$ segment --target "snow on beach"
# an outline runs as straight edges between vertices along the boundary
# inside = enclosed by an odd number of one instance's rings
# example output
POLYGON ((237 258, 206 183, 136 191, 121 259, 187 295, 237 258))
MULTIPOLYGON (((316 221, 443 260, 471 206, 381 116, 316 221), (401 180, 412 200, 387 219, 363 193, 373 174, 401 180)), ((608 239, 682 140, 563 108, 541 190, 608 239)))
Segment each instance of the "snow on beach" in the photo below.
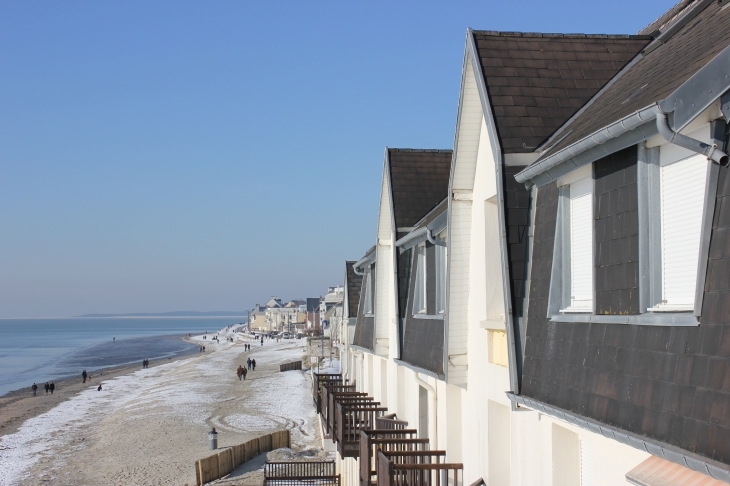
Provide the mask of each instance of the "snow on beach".
POLYGON ((278 364, 302 358, 303 341, 266 342, 264 346, 252 346, 252 351, 244 354, 242 345, 222 341, 205 348, 214 350, 191 358, 139 371, 103 382, 103 390, 98 393, 94 385, 43 414, 28 420, 14 433, 0 438, 0 485, 24 484, 38 478, 54 479, 53 484, 121 484, 194 483, 194 461, 207 454, 207 431, 214 425, 218 431, 221 446, 233 445, 274 430, 292 429, 292 446, 302 448, 316 446, 315 419, 308 375, 298 371, 278 373, 278 364), (234 371, 249 356, 257 360, 257 370, 249 372, 247 381, 239 382, 234 371), (88 466, 84 456, 95 458, 88 466))

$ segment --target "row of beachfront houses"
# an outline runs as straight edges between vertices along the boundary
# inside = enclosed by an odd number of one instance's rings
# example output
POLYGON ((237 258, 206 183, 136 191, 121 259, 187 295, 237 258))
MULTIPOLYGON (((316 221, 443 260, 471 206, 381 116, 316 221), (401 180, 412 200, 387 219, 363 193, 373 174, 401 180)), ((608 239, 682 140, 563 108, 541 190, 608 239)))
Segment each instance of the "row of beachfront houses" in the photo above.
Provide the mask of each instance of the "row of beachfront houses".
POLYGON ((274 295, 264 305, 256 304, 248 316, 251 328, 259 331, 276 332, 317 333, 323 332, 328 335, 333 334, 339 336, 343 313, 342 303, 344 299, 344 288, 340 286, 328 287, 327 293, 323 296, 301 300, 296 299, 286 302, 274 295))
POLYGON ((345 485, 415 482, 502 485, 726 484, 730 478, 730 175, 727 163, 730 103, 730 10, 728 1, 682 1, 636 35, 568 35, 467 30, 453 149, 385 149, 377 229, 372 246, 360 259, 346 262, 340 376, 316 378, 327 394, 320 408, 326 445, 338 449, 337 464, 345 485), (405 435, 382 435, 378 447, 358 449, 353 431, 394 426, 414 429, 405 435), (406 436, 443 453, 375 456, 392 441, 406 436), (452 464, 444 475, 407 476, 399 462, 452 464), (385 414, 394 422, 371 420, 385 414))

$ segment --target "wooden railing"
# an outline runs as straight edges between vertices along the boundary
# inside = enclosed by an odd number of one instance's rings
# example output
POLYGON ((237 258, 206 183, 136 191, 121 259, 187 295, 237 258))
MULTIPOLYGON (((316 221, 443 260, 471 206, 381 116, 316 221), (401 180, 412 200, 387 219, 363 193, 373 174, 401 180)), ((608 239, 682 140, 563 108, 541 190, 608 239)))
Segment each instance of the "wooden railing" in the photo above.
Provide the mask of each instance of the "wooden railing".
MULTIPOLYGON (((463 464, 459 463, 401 463, 398 455, 387 455, 383 451, 379 451, 377 463, 377 486, 463 486, 463 464)), ((428 457, 430 461, 434 456, 418 455, 411 455, 409 460, 418 461, 428 457)))
POLYGON ((321 403, 319 412, 326 418, 327 416, 327 409, 330 399, 329 395, 333 393, 343 393, 347 392, 354 393, 360 393, 363 395, 368 395, 363 392, 356 392, 354 384, 347 385, 337 382, 325 382, 321 385, 320 398, 321 403))
POLYGON ((337 426, 335 435, 337 444, 337 448, 341 457, 357 457, 359 453, 360 430, 375 429, 375 420, 386 412, 388 408, 367 404, 349 405, 340 403, 336 403, 336 422, 337 426))
POLYGON ((316 407, 317 413, 321 413, 321 388, 324 382, 329 381, 342 383, 342 374, 323 374, 313 373, 313 385, 312 389, 313 395, 313 400, 316 407))
POLYGON ((417 429, 406 429, 394 430, 390 430, 360 430, 359 454, 360 468, 359 477, 361 486, 368 486, 374 483, 374 479, 376 475, 375 467, 377 459, 377 452, 381 450, 388 451, 424 451, 429 449, 429 440, 424 438, 422 439, 417 438, 417 429))
POLYGON ((308 484, 320 486, 340 486, 340 476, 336 474, 336 470, 334 461, 327 462, 267 462, 264 466, 264 485, 289 486, 300 486, 303 484, 308 484))
MULTIPOLYGON (((335 410, 336 404, 342 404, 348 406, 365 406, 376 407, 381 405, 380 402, 375 402, 373 397, 365 396, 342 394, 330 394, 330 403, 328 407, 328 411, 332 411, 335 410)), ((336 413, 329 413, 327 419, 328 420, 327 427, 328 432, 336 443, 337 440, 337 433, 338 425, 336 413)))
POLYGON ((376 421, 376 429, 404 429, 408 427, 408 422, 403 420, 398 420, 395 413, 391 413, 378 418, 376 421))
MULTIPOLYGON (((335 419, 335 405, 339 399, 352 398, 370 398, 372 401, 372 397, 368 397, 366 393, 363 392, 347 391, 330 392, 325 386, 323 393, 322 411, 321 415, 322 423, 325 429, 326 434, 332 435, 331 425, 335 419)), ((343 390, 347 390, 344 387, 343 390)))

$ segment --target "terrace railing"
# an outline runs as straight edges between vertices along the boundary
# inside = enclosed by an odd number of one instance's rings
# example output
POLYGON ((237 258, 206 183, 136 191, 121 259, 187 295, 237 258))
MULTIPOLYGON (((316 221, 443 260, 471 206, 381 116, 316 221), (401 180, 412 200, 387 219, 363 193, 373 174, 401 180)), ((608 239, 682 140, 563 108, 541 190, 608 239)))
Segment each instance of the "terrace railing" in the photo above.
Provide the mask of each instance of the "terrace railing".
MULTIPOLYGON (((331 425, 334 421, 335 409, 334 407, 338 399, 347 397, 352 398, 372 398, 363 392, 347 391, 330 391, 332 388, 323 387, 323 392, 322 411, 321 416, 323 425, 327 434, 332 435, 331 425)), ((334 387, 335 390, 338 388, 343 388, 343 390, 347 390, 347 388, 342 387, 334 387)))
MULTIPOLYGON (((369 406, 373 407, 380 406, 380 402, 375 402, 373 397, 367 396, 359 396, 344 394, 330 394, 330 402, 328 407, 328 411, 334 411, 337 404, 342 403, 341 404, 349 406, 369 406)), ((335 442, 337 439, 337 431, 338 425, 336 413, 329 413, 327 419, 327 429, 335 442)))
POLYGON ((313 400, 316 407, 317 413, 321 413, 321 388, 324 382, 328 382, 329 381, 343 383, 342 374, 325 374, 313 373, 313 385, 312 389, 313 395, 313 400))
POLYGON ((398 420, 395 413, 391 413, 378 418, 376 421, 376 429, 404 429, 408 427, 408 422, 404 420, 398 420))
MULTIPOLYGON (((463 486, 463 463, 406 463, 400 462, 404 456, 389 455, 379 450, 377 464, 377 486, 463 486)), ((418 461, 426 458, 427 456, 412 455, 409 460, 418 461)), ((434 458, 430 455, 429 460, 434 458)))
POLYGON ((359 453, 360 430, 375 429, 375 420, 387 412, 387 408, 368 404, 360 404, 352 405, 336 403, 336 439, 338 451, 341 457, 357 457, 359 453))
POLYGON ((360 430, 360 449, 359 453, 360 469, 359 474, 360 482, 360 486, 369 486, 375 483, 376 472, 375 467, 377 459, 377 454, 380 450, 389 451, 426 451, 429 447, 429 440, 425 438, 421 439, 417 438, 417 429, 401 429, 399 430, 360 430))
POLYGON ((300 486, 304 485, 313 486, 340 486, 340 476, 336 474, 336 470, 334 461, 326 462, 267 462, 264 466, 264 486, 300 486))

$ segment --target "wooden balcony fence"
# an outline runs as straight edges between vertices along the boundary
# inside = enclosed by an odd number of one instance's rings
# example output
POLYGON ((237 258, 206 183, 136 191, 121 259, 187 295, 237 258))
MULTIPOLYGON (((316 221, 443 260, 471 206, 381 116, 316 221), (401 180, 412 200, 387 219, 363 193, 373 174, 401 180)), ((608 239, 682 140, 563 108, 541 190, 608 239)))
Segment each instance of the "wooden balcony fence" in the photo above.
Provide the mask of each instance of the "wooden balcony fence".
POLYGON ((375 429, 375 420, 387 412, 387 408, 368 404, 360 404, 352 405, 336 403, 336 435, 337 449, 341 457, 357 457, 359 453, 360 430, 375 429))
POLYGON ((316 407, 317 413, 321 413, 321 388, 324 382, 339 382, 340 384, 343 382, 341 374, 327 374, 313 373, 313 385, 312 389, 313 395, 313 400, 316 407))
POLYGON ((323 385, 321 393, 321 406, 320 413, 322 417, 322 421, 328 434, 331 434, 328 428, 330 421, 330 414, 335 412, 330 407, 333 402, 333 396, 337 395, 348 396, 357 396, 366 397, 368 393, 360 392, 355 392, 355 385, 323 385))
POLYGON ((388 430, 360 430, 360 447, 359 456, 360 466, 359 477, 361 486, 369 486, 375 483, 376 473, 375 467, 377 459, 377 454, 380 450, 389 451, 427 451, 429 448, 429 440, 425 438, 417 438, 417 429, 412 429, 388 430))
POLYGON ((463 486, 463 463, 429 463, 417 462, 423 460, 428 456, 430 461, 435 456, 420 455, 415 454, 408 457, 407 461, 417 461, 414 463, 402 462, 404 456, 392 455, 379 451, 377 462, 377 486, 463 486))
POLYGON ((336 474, 336 470, 334 461, 329 461, 325 462, 267 462, 264 466, 264 486, 300 486, 304 485, 313 486, 340 486, 340 476, 336 474))
POLYGON ((391 413, 378 418, 376 421, 376 429, 404 429, 408 427, 408 422, 403 420, 398 420, 395 413, 391 413))
POLYGON ((344 394, 330 394, 330 400, 327 409, 328 413, 326 418, 327 422, 327 427, 328 432, 336 442, 337 432, 337 413, 330 413, 335 410, 336 404, 341 403, 350 406, 366 405, 373 406, 380 406, 380 402, 375 402, 373 397, 368 396, 344 394))

